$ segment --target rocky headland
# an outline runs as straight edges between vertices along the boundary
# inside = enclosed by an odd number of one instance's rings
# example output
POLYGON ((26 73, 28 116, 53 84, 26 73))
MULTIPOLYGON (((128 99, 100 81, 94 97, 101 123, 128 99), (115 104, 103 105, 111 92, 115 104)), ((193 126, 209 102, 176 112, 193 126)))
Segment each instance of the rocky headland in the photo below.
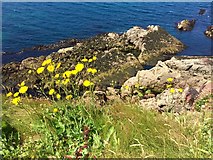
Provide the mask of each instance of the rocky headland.
MULTIPOLYGON (((32 95, 38 95, 35 86, 41 81, 35 72, 42 64, 43 60, 51 59, 56 64, 61 63, 59 70, 60 73, 74 69, 76 64, 85 58, 90 59, 95 56, 98 59, 90 63, 88 61, 88 67, 96 68, 98 72, 92 80, 95 84, 95 93, 99 99, 103 103, 117 98, 122 99, 129 99, 133 102, 139 102, 141 106, 159 110, 160 111, 169 111, 180 112, 184 110, 193 110, 195 104, 198 100, 210 95, 212 91, 211 68, 213 61, 212 57, 192 57, 172 58, 164 62, 158 61, 156 66, 148 70, 144 67, 152 61, 164 57, 170 57, 183 50, 185 46, 183 43, 171 35, 159 26, 148 26, 146 29, 136 26, 121 34, 113 33, 106 33, 81 41, 72 41, 72 45, 60 48, 59 50, 47 56, 33 57, 26 58, 20 62, 13 62, 3 65, 1 69, 2 87, 2 91, 17 91, 17 84, 19 84, 27 79, 27 84, 32 95), (35 71, 34 74, 29 74, 29 71, 35 71)), ((80 75, 79 81, 84 80, 84 75, 80 75)))
MULTIPOLYGON (((85 58, 90 58, 95 55, 98 60, 90 64, 90 67, 94 67, 98 69, 99 75, 96 77, 97 83, 100 79, 101 83, 96 85, 102 88, 109 86, 112 80, 116 83, 117 86, 122 86, 123 82, 129 78, 137 73, 137 71, 141 70, 146 63, 154 58, 160 57, 165 54, 174 54, 183 50, 185 46, 184 44, 174 37, 158 26, 148 26, 147 30, 139 27, 134 27, 130 29, 126 32, 120 35, 115 33, 108 33, 104 34, 82 41, 71 47, 59 49, 58 51, 53 53, 46 57, 45 56, 35 57, 30 57, 20 62, 13 62, 3 65, 1 69, 2 71, 2 82, 5 88, 15 88, 17 84, 21 82, 26 79, 30 79, 29 85, 36 83, 37 79, 36 75, 26 74, 30 70, 36 70, 42 63, 46 59, 50 58, 56 63, 62 62, 61 72, 72 69, 81 59, 85 58)), ((33 89, 33 86, 30 87, 33 89)))

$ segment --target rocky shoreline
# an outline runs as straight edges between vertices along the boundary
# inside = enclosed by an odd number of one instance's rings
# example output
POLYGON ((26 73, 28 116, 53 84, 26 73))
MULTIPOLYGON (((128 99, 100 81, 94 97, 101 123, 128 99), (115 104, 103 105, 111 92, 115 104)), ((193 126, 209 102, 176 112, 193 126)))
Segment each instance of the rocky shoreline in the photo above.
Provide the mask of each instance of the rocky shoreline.
POLYGON ((152 59, 160 56, 166 54, 174 54, 183 50, 185 46, 184 44, 172 36, 164 30, 158 26, 148 26, 147 30, 139 27, 134 27, 128 30, 128 31, 121 35, 114 33, 108 33, 100 35, 78 43, 72 47, 68 47, 68 49, 61 49, 56 52, 54 52, 47 57, 43 56, 37 57, 36 58, 32 57, 27 58, 20 62, 13 62, 3 65, 1 69, 2 71, 2 81, 3 85, 7 88, 13 88, 19 83, 28 78, 32 80, 31 82, 33 85, 36 81, 36 77, 27 77, 31 75, 25 74, 30 70, 36 70, 41 64, 44 60, 50 58, 56 63, 62 62, 61 72, 72 69, 76 63, 85 57, 89 58, 95 55, 98 60, 90 67, 94 67, 98 68, 99 72, 97 79, 102 81, 99 86, 104 87, 109 86, 112 80, 117 82, 117 86, 121 86, 124 81, 135 74, 138 70, 142 69, 144 65, 152 59), (119 77, 123 77, 122 79, 119 77))
MULTIPOLYGON (((35 74, 29 74, 29 71, 36 71, 41 65, 44 60, 51 59, 54 64, 61 63, 60 73, 73 69, 77 63, 84 59, 90 59, 95 56, 97 60, 87 64, 89 68, 97 68, 98 74, 91 80, 95 82, 95 93, 100 101, 104 102, 118 98, 125 99, 127 97, 134 101, 140 102, 144 106, 162 111, 169 111, 180 112, 185 109, 193 109, 193 105, 196 100, 204 97, 200 94, 206 95, 212 93, 211 83, 211 67, 213 62, 212 57, 182 57, 178 59, 174 57, 164 62, 158 61, 163 57, 171 57, 185 48, 183 43, 171 35, 159 26, 148 26, 146 29, 136 26, 121 34, 111 33, 102 34, 82 41, 70 40, 70 43, 62 42, 52 46, 42 46, 34 49, 48 49, 65 45, 66 48, 61 48, 57 51, 47 56, 29 57, 19 62, 13 62, 6 64, 1 67, 2 91, 18 91, 17 84, 19 84, 27 79, 26 85, 29 86, 29 90, 33 95, 37 95, 35 85, 39 84, 39 77, 35 74), (158 64, 153 68, 148 70, 143 67, 155 59, 158 64), (167 99, 171 95, 170 91, 172 87, 173 91, 172 101, 167 99), (172 83, 168 84, 168 78, 172 79, 172 83), (179 94, 178 89, 184 91, 179 94), (176 104, 171 106, 171 104, 176 104)), ((84 75, 81 75, 79 83, 84 79, 84 75)))

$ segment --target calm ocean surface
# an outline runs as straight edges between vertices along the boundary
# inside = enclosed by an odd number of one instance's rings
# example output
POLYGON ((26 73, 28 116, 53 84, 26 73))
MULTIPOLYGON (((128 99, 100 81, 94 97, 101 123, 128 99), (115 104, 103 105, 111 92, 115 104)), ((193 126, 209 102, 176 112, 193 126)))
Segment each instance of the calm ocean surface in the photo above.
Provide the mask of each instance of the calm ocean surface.
MULTIPOLYGON (((2 50, 5 52, 17 52, 24 48, 32 47, 36 45, 54 43, 54 42, 68 38, 79 38, 77 39, 88 38, 101 33, 110 32, 114 32, 121 33, 126 31, 133 26, 137 25, 146 28, 147 26, 152 24, 161 26, 174 36, 179 39, 189 47, 178 55, 211 55, 211 46, 212 40, 206 37, 203 33, 207 26, 211 25, 211 3, 191 3, 187 2, 177 3, 172 2, 160 3, 161 2, 153 3, 93 3, 57 3, 59 2, 51 3, 44 2, 42 3, 4 3, 2 5, 3 10, 2 25, 2 50), (192 32, 181 32, 175 29, 175 23, 184 19, 198 19, 192 32), (204 8, 208 11, 202 16, 198 14, 200 8, 204 8)), ((17 61, 32 55, 25 55, 25 57, 18 55, 3 55, 3 63, 6 63, 10 61, 17 61)))

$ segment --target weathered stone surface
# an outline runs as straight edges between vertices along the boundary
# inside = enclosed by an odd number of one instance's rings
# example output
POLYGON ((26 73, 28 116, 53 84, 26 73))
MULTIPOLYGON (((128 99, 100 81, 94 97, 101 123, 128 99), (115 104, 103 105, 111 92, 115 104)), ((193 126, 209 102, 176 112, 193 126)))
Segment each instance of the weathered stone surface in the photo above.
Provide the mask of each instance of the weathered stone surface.
POLYGON ((206 36, 212 39, 213 39, 213 26, 208 26, 205 32, 204 33, 206 36))
MULTIPOLYGON (((29 79, 31 80, 29 86, 32 86, 37 83, 39 79, 36 74, 26 74, 30 70, 36 70, 42 63, 44 59, 51 58, 55 64, 61 62, 62 64, 59 70, 62 73, 67 70, 72 70, 78 62, 85 57, 89 59, 96 55, 97 60, 92 62, 93 63, 88 63, 88 67, 98 68, 98 72, 93 80, 98 88, 98 90, 104 90, 111 85, 112 80, 114 82, 113 87, 118 88, 128 79, 136 74, 138 70, 143 69, 142 65, 154 58, 158 57, 163 54, 173 54, 178 52, 184 49, 184 45, 182 43, 158 26, 149 26, 147 30, 145 30, 139 27, 134 27, 129 30, 125 33, 121 35, 114 33, 108 33, 96 36, 90 39, 84 40, 79 43, 76 42, 75 45, 67 46, 69 48, 63 48, 56 52, 54 52, 46 57, 42 56, 37 58, 28 58, 20 62, 16 63, 11 63, 7 64, 2 67, 2 79, 3 85, 9 88, 14 88, 16 85, 24 80, 29 79)), ((84 79, 84 75, 80 79, 84 79)))
POLYGON ((213 57, 197 58, 189 58, 177 59, 173 57, 173 58, 164 62, 159 61, 157 65, 153 68, 149 70, 143 70, 138 72, 136 76, 129 79, 123 84, 121 91, 121 95, 122 97, 134 95, 135 91, 139 92, 137 85, 147 89, 162 91, 158 93, 153 97, 147 99, 147 96, 142 95, 140 102, 142 106, 154 109, 161 111, 167 111, 180 112, 185 109, 190 110, 194 108, 194 104, 199 100, 212 93, 213 89, 212 86, 211 75, 212 71, 211 67, 213 63, 213 57), (173 80, 172 82, 168 82, 168 78, 172 78, 173 80))
POLYGON ((180 22, 178 22, 177 27, 179 30, 186 31, 191 31, 194 27, 196 20, 192 19, 194 20, 183 20, 180 22))
POLYGON ((137 26, 130 29, 122 36, 125 36, 129 42, 134 44, 136 48, 138 48, 141 52, 138 57, 139 61, 143 64, 147 61, 154 57, 164 54, 173 54, 183 50, 184 46, 181 42, 172 36, 167 32, 160 27, 151 25, 146 28, 148 29, 143 29, 137 26))

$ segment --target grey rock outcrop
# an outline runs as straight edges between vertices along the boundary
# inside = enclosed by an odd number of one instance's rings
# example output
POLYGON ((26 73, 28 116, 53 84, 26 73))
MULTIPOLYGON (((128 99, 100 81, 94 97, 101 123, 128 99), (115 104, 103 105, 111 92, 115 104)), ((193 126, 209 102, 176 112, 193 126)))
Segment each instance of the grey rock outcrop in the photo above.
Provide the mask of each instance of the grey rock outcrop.
POLYGON ((172 36, 167 32, 160 27, 151 25, 146 28, 148 29, 144 29, 140 27, 136 26, 128 30, 123 36, 125 36, 128 41, 129 42, 133 44, 136 48, 140 50, 140 54, 138 56, 139 61, 143 64, 148 60, 149 60, 154 57, 165 54, 173 54, 179 52, 184 49, 184 45, 179 40, 172 36))
POLYGON ((135 90, 142 92, 140 89, 140 87, 145 88, 153 91, 160 91, 156 94, 155 92, 155 97, 150 98, 146 99, 144 95, 140 101, 143 106, 156 109, 160 111, 167 111, 180 112, 186 109, 189 110, 193 109, 195 102, 213 92, 212 83, 212 69, 213 59, 212 57, 198 58, 189 58, 177 59, 173 57, 173 58, 164 62, 159 61, 157 65, 153 68, 149 70, 144 70, 138 71, 135 77, 132 77, 125 82, 122 87, 121 94, 122 97, 134 95, 135 90), (141 86, 137 88, 136 86, 141 86), (170 82, 168 81, 170 78, 170 82))

